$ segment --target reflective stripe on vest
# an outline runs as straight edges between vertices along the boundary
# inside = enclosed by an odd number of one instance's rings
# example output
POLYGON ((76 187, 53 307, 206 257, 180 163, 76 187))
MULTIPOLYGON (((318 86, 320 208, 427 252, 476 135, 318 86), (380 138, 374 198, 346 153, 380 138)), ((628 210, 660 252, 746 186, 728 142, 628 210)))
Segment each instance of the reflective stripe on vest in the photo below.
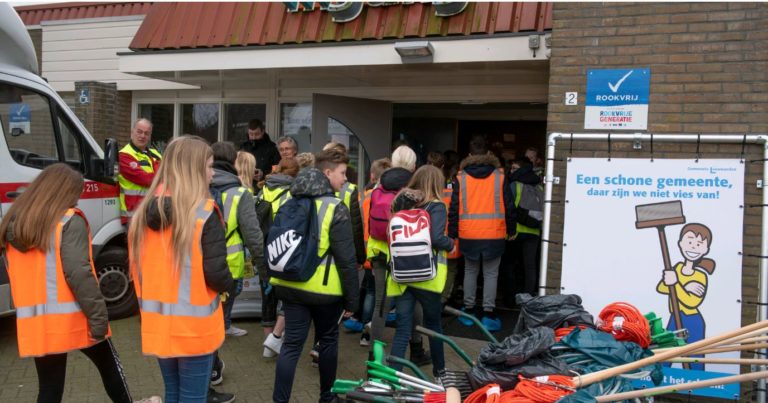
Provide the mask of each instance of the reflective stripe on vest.
POLYGON ((431 280, 404 284, 395 282, 392 278, 389 271, 387 271, 386 293, 388 297, 394 297, 402 295, 408 286, 436 293, 440 295, 445 287, 445 285, 447 278, 447 255, 445 251, 437 251, 433 249, 433 253, 436 253, 437 271, 436 276, 431 280))
MULTIPOLYGON (((85 348, 95 343, 90 339, 88 322, 65 278, 61 257, 61 242, 64 228, 75 214, 80 215, 88 223, 82 213, 76 209, 68 209, 56 225, 50 239, 49 249, 45 252, 38 249, 32 249, 22 252, 14 248, 12 244, 7 244, 6 255, 11 291, 16 308, 18 348, 21 357, 40 356, 85 348)), ((88 252, 94 284, 97 280, 92 262, 90 238, 89 234, 88 252)))
POLYGON ((336 267, 332 254, 330 252, 330 228, 336 206, 342 201, 334 197, 320 197, 315 199, 315 206, 317 210, 317 215, 319 231, 319 235, 318 256, 324 257, 318 266, 316 267, 315 272, 311 278, 305 282, 298 282, 288 281, 272 277, 269 282, 274 285, 286 287, 316 294, 335 296, 343 296, 343 290, 341 284, 341 278, 336 267))
POLYGON ((221 193, 223 204, 223 216, 227 224, 225 236, 227 249, 227 264, 234 279, 238 279, 243 278, 245 267, 245 252, 242 238, 239 229, 239 223, 237 220, 237 211, 242 195, 248 190, 244 187, 233 187, 221 193))
MULTIPOLYGON (((192 288, 191 284, 192 272, 191 252, 185 255, 183 264, 180 270, 180 274, 179 285, 176 303, 171 303, 153 300, 148 300, 143 298, 139 298, 139 303, 140 307, 143 312, 156 313, 165 316, 180 316, 203 317, 212 315, 217 309, 219 305, 219 299, 217 294, 208 305, 192 305, 191 300, 192 288)), ((208 205, 214 202, 209 200, 202 203, 198 208, 195 214, 195 222, 200 222, 205 223, 213 212, 213 207, 208 205)), ((139 274, 140 281, 144 281, 141 278, 141 273, 139 274)), ((193 242, 200 242, 200 240, 193 240, 193 242)))
POLYGON ((336 196, 343 202, 348 209, 350 208, 351 198, 352 194, 353 194, 357 187, 353 184, 349 182, 345 182, 342 186, 339 192, 336 192, 336 196))
POLYGON ((462 171, 457 174, 460 195, 459 202, 459 238, 463 240, 479 240, 504 239, 506 235, 505 210, 502 191, 504 177, 501 169, 496 169, 491 176, 484 178, 468 178, 468 174, 462 171), (487 198, 492 195, 492 202, 487 198))
MULTIPOLYGON (((519 223, 516 223, 516 231, 519 235, 519 233, 526 233, 535 235, 540 236, 540 229, 533 228, 525 226, 519 223)), ((517 209, 519 206, 523 189, 523 184, 520 182, 515 182, 516 188, 516 192, 515 196, 514 205, 517 209)))
MULTIPOLYGON (((144 197, 148 189, 134 183, 127 179, 121 174, 118 173, 118 182, 120 190, 119 196, 121 212, 121 216, 126 217, 132 217, 133 211, 128 211, 127 205, 125 199, 126 196, 133 197, 144 197)), ((137 161, 139 167, 144 171, 148 173, 154 173, 153 157, 158 160, 162 158, 157 150, 151 148, 147 148, 147 152, 152 155, 151 157, 145 153, 139 152, 129 143, 120 150, 120 153, 125 153, 129 155, 137 161)))

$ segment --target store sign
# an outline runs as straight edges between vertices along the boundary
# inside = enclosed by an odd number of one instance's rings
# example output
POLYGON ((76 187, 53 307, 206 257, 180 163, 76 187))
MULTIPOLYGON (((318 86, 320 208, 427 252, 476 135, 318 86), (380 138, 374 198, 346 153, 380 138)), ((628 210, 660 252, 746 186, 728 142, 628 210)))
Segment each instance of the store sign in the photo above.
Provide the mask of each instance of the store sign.
MULTIPOLYGON (((562 293, 581 295, 586 310, 596 315, 608 304, 620 301, 634 305, 644 314, 651 312, 662 318, 663 327, 677 329, 670 289, 674 289, 682 326, 689 331, 688 343, 737 329, 741 326, 742 246, 744 211, 744 164, 737 159, 662 159, 573 158, 568 162, 562 260, 562 293)), ((664 368, 664 384, 677 386, 679 393, 687 393, 684 383, 739 373, 738 365, 699 363, 686 370, 679 364, 664 368)), ((693 390, 691 394, 731 399, 739 394, 739 384, 693 390)), ((738 352, 707 354, 707 358, 739 358, 738 352)))
POLYGON ((647 130, 650 78, 651 72, 649 68, 588 70, 587 77, 587 89, 584 129, 623 130, 647 130))
MULTIPOLYGON (((286 7, 286 11, 290 13, 301 11, 309 12, 313 11, 317 8, 322 11, 326 11, 332 15, 332 21, 338 23, 343 23, 352 21, 359 17, 364 7, 380 7, 396 5, 410 5, 416 3, 411 1, 404 2, 282 2, 286 7)), ((441 17, 447 17, 459 14, 465 10, 468 2, 433 2, 436 10, 436 16, 441 17)))

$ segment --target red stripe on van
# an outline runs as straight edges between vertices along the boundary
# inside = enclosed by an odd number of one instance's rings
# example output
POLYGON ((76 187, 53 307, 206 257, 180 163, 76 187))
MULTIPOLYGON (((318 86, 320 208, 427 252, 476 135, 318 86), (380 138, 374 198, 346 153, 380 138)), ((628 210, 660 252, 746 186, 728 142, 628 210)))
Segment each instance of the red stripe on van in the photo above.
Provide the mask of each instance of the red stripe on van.
MULTIPOLYGON (((119 196, 119 186, 98 182, 90 181, 86 181, 80 199, 92 199, 115 198, 119 196)), ((0 183, 0 203, 12 203, 15 198, 9 197, 8 193, 17 192, 26 188, 30 183, 21 182, 19 183, 0 183)))

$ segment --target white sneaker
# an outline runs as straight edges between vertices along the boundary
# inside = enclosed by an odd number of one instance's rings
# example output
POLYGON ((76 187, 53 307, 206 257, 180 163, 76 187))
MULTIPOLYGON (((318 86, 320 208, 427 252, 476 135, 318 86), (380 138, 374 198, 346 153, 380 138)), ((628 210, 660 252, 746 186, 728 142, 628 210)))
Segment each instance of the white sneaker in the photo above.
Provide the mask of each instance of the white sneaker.
MULTIPOLYGON (((283 338, 277 338, 274 334, 270 333, 265 340, 263 344, 265 348, 265 350, 270 349, 275 355, 279 354, 283 343, 283 338)), ((266 350, 265 352, 266 355, 266 350)))
POLYGON ((268 347, 264 347, 263 352, 263 357, 266 358, 272 358, 278 355, 277 354, 269 348, 268 347))
POLYGON ((238 328, 234 326, 230 326, 230 328, 225 330, 225 334, 231 336, 240 337, 238 336, 243 336, 248 334, 248 331, 244 329, 238 328))
POLYGON ((150 396, 152 397, 142 399, 140 400, 134 401, 134 403, 162 403, 162 398, 159 396, 150 396))

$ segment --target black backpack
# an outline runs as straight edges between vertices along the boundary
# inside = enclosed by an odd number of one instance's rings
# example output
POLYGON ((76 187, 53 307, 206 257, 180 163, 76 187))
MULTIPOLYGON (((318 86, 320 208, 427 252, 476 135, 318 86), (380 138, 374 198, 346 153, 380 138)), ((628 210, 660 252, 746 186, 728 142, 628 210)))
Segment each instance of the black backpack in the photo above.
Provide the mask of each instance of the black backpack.
MULTIPOLYGON (((520 189, 521 193, 520 198, 520 202, 516 208, 517 218, 517 223, 527 227, 537 229, 541 228, 543 219, 544 197, 544 192, 541 185, 521 184, 520 189)), ((512 183, 516 187, 518 182, 512 183)))
MULTIPOLYGON (((310 279, 325 256, 318 256, 318 251, 320 238, 318 218, 314 198, 299 197, 301 198, 292 198, 282 205, 277 214, 268 233, 265 254, 268 265, 269 276, 289 281, 304 282, 310 279)), ((327 259, 326 270, 330 270, 330 263, 331 259, 327 259)))

